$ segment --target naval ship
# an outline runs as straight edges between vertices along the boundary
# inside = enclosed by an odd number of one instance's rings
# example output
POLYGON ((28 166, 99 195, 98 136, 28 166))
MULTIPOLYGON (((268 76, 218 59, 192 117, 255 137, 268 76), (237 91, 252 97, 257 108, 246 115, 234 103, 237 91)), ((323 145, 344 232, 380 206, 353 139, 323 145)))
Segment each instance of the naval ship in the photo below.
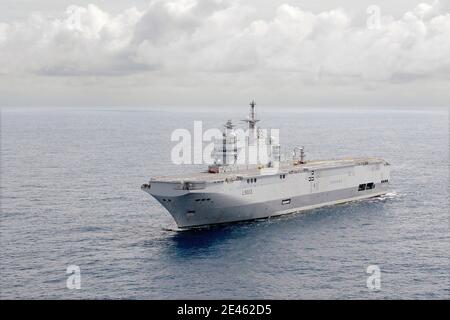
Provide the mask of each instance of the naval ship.
POLYGON ((170 176, 152 177, 149 182, 142 185, 141 189, 152 196, 171 214, 179 228, 189 228, 285 215, 321 207, 379 196, 387 193, 390 174, 390 164, 383 159, 374 157, 364 158, 349 158, 325 160, 306 160, 303 146, 294 148, 292 158, 282 159, 279 145, 272 136, 263 134, 257 125, 254 100, 250 105, 250 113, 246 120, 248 127, 245 143, 238 146, 235 127, 230 120, 226 124, 221 138, 217 139, 214 151, 214 162, 203 172, 170 176), (246 153, 244 161, 237 161, 239 149, 251 149, 251 146, 266 150, 268 156, 262 161, 249 161, 250 151, 246 153))

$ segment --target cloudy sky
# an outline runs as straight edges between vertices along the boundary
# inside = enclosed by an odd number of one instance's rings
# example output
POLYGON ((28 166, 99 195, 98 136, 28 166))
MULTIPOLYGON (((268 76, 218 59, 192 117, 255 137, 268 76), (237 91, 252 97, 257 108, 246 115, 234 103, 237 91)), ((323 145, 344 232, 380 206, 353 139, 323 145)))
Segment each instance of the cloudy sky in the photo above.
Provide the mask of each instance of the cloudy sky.
POLYGON ((0 14, 0 106, 230 106, 245 105, 253 98, 264 106, 379 106, 448 107, 450 103, 450 0, 349 0, 345 1, 265 0, 144 0, 2 0, 0 14))

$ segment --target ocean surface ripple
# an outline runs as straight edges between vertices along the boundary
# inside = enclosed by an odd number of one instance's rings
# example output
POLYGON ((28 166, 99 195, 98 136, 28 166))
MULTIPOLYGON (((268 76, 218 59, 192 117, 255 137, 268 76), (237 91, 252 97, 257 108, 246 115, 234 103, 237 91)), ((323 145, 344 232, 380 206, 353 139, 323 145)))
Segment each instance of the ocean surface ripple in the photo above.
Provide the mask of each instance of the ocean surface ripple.
POLYGON ((449 171, 448 110, 442 109, 425 111, 401 109, 338 109, 260 110, 259 115, 265 127, 280 128, 280 140, 287 150, 296 145, 305 145, 309 159, 355 156, 380 156, 392 164, 390 193, 380 198, 321 208, 301 214, 190 231, 177 231, 174 221, 156 201, 139 189, 151 176, 199 170, 202 166, 179 167, 170 162, 171 134, 175 128, 193 129, 193 120, 204 120, 203 128, 220 127, 227 118, 241 119, 247 109, 210 112, 206 110, 125 108, 3 108, 1 115, 1 269, 0 298, 57 299, 165 299, 188 298, 359 299, 427 299, 449 298, 449 171), (368 265, 379 265, 381 272, 381 290, 369 290, 366 284, 368 265), (78 265, 81 271, 81 290, 66 289, 68 265, 78 265))

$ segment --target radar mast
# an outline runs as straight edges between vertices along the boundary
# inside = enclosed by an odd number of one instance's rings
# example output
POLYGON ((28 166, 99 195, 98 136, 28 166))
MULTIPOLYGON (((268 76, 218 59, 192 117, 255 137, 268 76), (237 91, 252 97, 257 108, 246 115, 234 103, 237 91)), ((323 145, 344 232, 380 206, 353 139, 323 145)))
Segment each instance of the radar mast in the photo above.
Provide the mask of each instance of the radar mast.
POLYGON ((249 128, 250 130, 254 130, 255 128, 256 123, 260 120, 256 119, 255 108, 256 105, 254 99, 250 104, 250 113, 247 119, 246 119, 242 121, 248 122, 249 128))

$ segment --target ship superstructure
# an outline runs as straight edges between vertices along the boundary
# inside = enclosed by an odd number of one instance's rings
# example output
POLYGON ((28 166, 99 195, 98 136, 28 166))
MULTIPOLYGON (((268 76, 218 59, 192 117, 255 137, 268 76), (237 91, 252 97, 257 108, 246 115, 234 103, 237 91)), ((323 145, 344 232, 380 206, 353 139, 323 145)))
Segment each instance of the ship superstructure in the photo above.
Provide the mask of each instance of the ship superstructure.
POLYGON ((254 101, 250 105, 250 114, 245 121, 248 125, 248 129, 243 139, 239 139, 232 120, 227 121, 224 127, 222 138, 217 141, 214 151, 214 161, 205 172, 152 178, 140 187, 152 196, 173 216, 179 228, 185 228, 263 218, 287 214, 329 205, 378 196, 387 193, 390 174, 390 164, 381 158, 350 158, 326 160, 306 160, 303 146, 295 148, 292 159, 281 159, 280 146, 276 138, 258 129, 254 101))

